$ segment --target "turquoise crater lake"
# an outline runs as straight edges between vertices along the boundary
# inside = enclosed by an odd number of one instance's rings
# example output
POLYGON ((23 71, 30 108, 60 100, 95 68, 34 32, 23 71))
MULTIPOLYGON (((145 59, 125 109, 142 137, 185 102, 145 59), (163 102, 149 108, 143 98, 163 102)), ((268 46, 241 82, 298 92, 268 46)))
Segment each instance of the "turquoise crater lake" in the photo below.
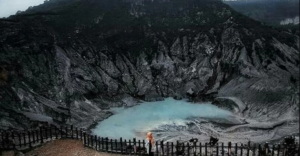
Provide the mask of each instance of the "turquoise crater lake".
POLYGON ((92 131, 93 134, 103 137, 108 137, 113 139, 117 139, 121 137, 126 139, 139 138, 144 138, 143 135, 139 136, 138 134, 143 134, 164 125, 184 125, 188 122, 188 118, 192 117, 215 118, 226 118, 232 115, 232 113, 226 110, 221 109, 215 106, 210 103, 205 103, 197 104, 188 102, 185 100, 175 100, 172 98, 167 98, 163 101, 151 102, 144 102, 139 105, 127 108, 119 107, 121 108, 112 108, 109 110, 115 113, 107 119, 98 123, 98 124, 92 131))

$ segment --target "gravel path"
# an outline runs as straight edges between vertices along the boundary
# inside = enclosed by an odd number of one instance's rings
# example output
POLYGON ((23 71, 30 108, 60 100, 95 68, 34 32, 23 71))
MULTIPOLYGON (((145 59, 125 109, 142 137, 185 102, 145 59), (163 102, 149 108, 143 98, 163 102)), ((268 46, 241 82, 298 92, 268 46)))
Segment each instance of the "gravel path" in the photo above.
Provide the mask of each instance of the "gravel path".
POLYGON ((82 142, 77 140, 63 139, 61 140, 55 140, 47 143, 42 146, 35 149, 27 153, 25 153, 25 156, 118 156, 118 154, 114 154, 104 153, 98 152, 92 149, 84 147, 82 142))

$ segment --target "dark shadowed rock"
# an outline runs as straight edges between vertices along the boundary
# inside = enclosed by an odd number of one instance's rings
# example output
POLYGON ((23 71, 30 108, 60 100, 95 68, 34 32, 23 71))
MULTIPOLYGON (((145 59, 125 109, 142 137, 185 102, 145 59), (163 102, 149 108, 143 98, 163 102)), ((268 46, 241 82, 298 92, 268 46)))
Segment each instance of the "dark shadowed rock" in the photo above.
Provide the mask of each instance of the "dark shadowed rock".
MULTIPOLYGON (((237 13, 220 1, 196 0, 153 0, 87 0, 52 0, 46 2, 42 5, 32 8, 22 13, 0 21, 0 84, 0 107, 1 129, 26 127, 23 120, 19 120, 23 115, 15 115, 18 111, 38 114, 45 119, 55 118, 54 122, 74 124, 80 127, 86 127, 109 116, 104 110, 116 106, 128 105, 128 98, 142 99, 149 95, 155 95, 162 97, 191 94, 191 100, 198 100, 205 95, 214 95, 211 97, 233 98, 243 102, 249 108, 242 113, 246 117, 253 117, 265 120, 278 118, 293 110, 298 110, 299 96, 299 36, 287 31, 279 31, 268 27, 237 13)), ((245 110, 239 107, 239 111, 245 110)))

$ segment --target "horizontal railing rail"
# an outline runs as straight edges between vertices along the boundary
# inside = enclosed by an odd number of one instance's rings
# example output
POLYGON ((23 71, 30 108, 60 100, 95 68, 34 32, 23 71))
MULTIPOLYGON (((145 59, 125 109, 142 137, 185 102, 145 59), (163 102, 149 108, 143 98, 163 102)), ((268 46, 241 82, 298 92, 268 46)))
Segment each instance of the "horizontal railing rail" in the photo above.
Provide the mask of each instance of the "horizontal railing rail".
POLYGON ((270 145, 267 143, 263 144, 254 144, 250 142, 246 144, 241 144, 228 142, 227 144, 223 143, 217 143, 213 145, 209 143, 193 142, 172 142, 156 141, 154 145, 149 144, 144 140, 136 140, 135 138, 127 140, 122 138, 118 139, 110 139, 106 137, 102 137, 88 134, 84 129, 74 128, 71 124, 71 126, 58 127, 54 126, 44 127, 28 131, 0 131, 0 150, 20 150, 29 149, 52 140, 64 138, 82 140, 84 146, 91 148, 97 151, 103 152, 123 154, 144 155, 148 154, 150 148, 153 155, 166 156, 172 155, 193 156, 222 156, 226 155, 239 156, 298 156, 299 150, 299 144, 297 143, 291 145, 283 144, 270 145))

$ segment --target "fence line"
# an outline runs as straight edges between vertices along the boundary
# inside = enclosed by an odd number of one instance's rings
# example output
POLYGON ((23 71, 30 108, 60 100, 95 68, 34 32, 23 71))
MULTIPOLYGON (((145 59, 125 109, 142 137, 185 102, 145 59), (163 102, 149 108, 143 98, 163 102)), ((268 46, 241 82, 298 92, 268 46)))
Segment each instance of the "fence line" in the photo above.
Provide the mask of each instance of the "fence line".
POLYGON ((198 156, 206 156, 210 155, 217 156, 222 156, 226 155, 235 156, 298 156, 299 150, 299 145, 298 143, 287 145, 288 144, 270 145, 266 143, 262 145, 261 144, 257 145, 250 142, 246 144, 233 144, 229 141, 226 145, 223 143, 215 143, 215 144, 196 142, 182 142, 178 141, 174 143, 170 142, 156 141, 153 147, 144 140, 136 140, 135 138, 127 140, 122 138, 113 140, 105 137, 87 134, 84 129, 75 128, 72 126, 58 127, 53 126, 47 127, 41 127, 38 129, 27 131, 18 132, 14 131, 1 131, 0 144, 0 150, 9 150, 14 149, 18 150, 29 149, 51 140, 63 138, 82 140, 84 146, 103 152, 124 154, 143 155, 147 154, 147 149, 151 148, 154 155, 161 156, 178 155, 191 156, 189 155, 198 156))
POLYGON ((47 141, 53 140, 55 139, 66 138, 82 140, 83 138, 83 133, 85 133, 84 129, 73 128, 72 124, 71 126, 67 127, 62 127, 64 126, 58 127, 60 128, 53 126, 45 127, 41 127, 37 129, 28 131, 1 131, 0 134, 0 150, 5 150, 14 149, 21 150, 31 148, 37 145, 42 144, 47 141))

